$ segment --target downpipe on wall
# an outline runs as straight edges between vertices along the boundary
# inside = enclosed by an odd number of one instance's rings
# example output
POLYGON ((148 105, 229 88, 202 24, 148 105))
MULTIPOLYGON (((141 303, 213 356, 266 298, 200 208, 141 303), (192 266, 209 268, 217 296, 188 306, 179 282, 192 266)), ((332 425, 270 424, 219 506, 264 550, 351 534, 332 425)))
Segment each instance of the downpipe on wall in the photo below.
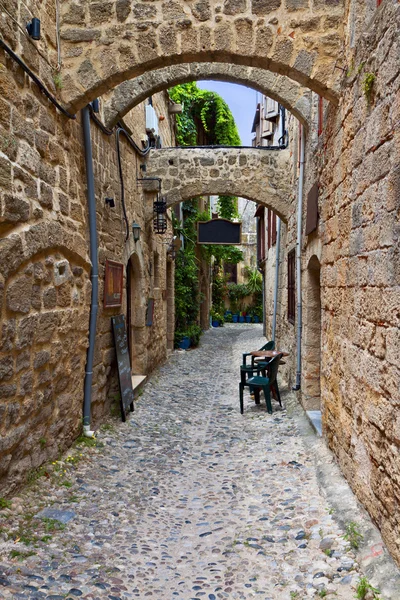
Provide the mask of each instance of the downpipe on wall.
POLYGON ((272 324, 272 339, 275 343, 276 337, 276 331, 277 313, 278 291, 279 284, 280 248, 280 239, 281 225, 281 221, 279 217, 277 217, 277 223, 276 246, 276 258, 275 273, 274 296, 273 321, 272 324))
POLYGON ((92 146, 90 124, 90 114, 89 107, 87 106, 81 110, 82 119, 86 172, 89 225, 89 234, 90 258, 92 263, 91 276, 91 282, 92 286, 91 297, 89 331, 89 345, 87 353, 84 387, 83 420, 83 434, 87 437, 93 437, 95 432, 90 429, 91 417, 91 408, 93 367, 95 344, 98 307, 98 256, 97 233, 95 191, 93 165, 92 146))
POLYGON ((304 173, 305 141, 305 134, 303 126, 300 126, 301 143, 300 144, 300 167, 298 187, 298 199, 297 222, 296 260, 297 300, 297 358, 296 379, 296 383, 292 390, 298 391, 301 387, 301 348, 302 326, 302 299, 301 276, 301 254, 302 232, 302 213, 303 195, 304 173))

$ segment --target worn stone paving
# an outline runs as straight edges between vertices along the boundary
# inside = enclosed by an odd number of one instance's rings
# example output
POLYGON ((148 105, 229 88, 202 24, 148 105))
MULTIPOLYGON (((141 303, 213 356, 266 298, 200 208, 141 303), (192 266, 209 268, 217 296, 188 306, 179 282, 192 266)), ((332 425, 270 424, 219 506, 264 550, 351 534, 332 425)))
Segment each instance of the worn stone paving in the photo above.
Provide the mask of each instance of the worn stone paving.
POLYGON ((275 403, 273 416, 267 414, 264 403, 257 407, 247 394, 244 415, 240 416, 237 385, 241 352, 259 347, 264 343, 261 326, 242 325, 212 330, 204 335, 199 350, 175 353, 150 379, 131 419, 125 424, 112 420, 100 430, 96 447, 78 446, 62 459, 31 476, 34 481, 0 513, 1 524, 0 565, 0 599, 39 598, 54 600, 82 598, 116 600, 133 598, 163 600, 202 598, 212 600, 225 598, 275 600, 330 596, 347 600, 353 598, 358 568, 326 501, 320 496, 312 459, 302 441, 294 419, 275 403), (66 525, 50 517, 45 519, 35 516, 46 507, 72 513, 66 525))

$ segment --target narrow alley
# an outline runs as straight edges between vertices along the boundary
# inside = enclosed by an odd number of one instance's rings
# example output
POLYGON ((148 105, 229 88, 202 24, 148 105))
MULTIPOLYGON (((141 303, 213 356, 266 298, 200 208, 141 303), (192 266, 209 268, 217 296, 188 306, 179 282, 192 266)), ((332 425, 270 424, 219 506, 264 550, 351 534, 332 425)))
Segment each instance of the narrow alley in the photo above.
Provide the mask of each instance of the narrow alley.
MULTIPOLYGON (((355 597, 355 588, 360 575, 355 556, 337 523, 334 505, 320 494, 314 458, 306 438, 315 439, 295 415, 273 402, 274 414, 268 415, 264 403, 257 407, 246 394, 244 416, 240 415, 237 385, 241 353, 263 344, 262 325, 230 325, 205 333, 200 348, 189 352, 176 352, 149 380, 134 412, 125 425, 116 420, 103 425, 94 447, 78 446, 39 473, 43 475, 22 492, 1 515, 0 599, 41 598, 51 600, 80 598, 119 600, 134 598, 162 600, 203 598, 209 600, 225 598, 276 600, 327 596, 348 600, 355 597)), ((397 587, 398 570, 386 555, 380 571, 389 591, 383 598, 400 598, 389 592, 397 587), (389 564, 389 576, 382 575, 389 564)), ((340 496, 352 495, 342 477, 339 481, 340 496)), ((383 550, 375 531, 367 542, 383 550)), ((290 399, 282 384, 284 406, 290 399)))

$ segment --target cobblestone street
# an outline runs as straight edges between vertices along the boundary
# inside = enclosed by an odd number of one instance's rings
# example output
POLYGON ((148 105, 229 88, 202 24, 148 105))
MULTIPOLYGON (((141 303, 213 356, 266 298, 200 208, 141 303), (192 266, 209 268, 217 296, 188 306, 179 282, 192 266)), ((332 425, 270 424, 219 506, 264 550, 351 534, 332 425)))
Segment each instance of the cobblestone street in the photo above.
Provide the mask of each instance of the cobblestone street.
MULTIPOLYGON (((163 600, 203 598, 209 600, 224 598, 275 600, 330 596, 346 600, 354 598, 359 569, 335 519, 335 512, 320 493, 314 462, 300 434, 295 419, 273 401, 274 415, 267 414, 264 402, 258 407, 245 395, 245 414, 240 416, 238 394, 239 366, 242 352, 258 348, 265 342, 260 325, 214 329, 203 336, 199 350, 176 353, 150 378, 132 416, 126 424, 111 420, 99 433, 96 447, 78 447, 46 469, 1 512, 0 598, 44 598, 48 600, 83 598, 112 600, 134 598, 163 600), (65 526, 52 518, 40 519, 35 516, 45 507, 63 511, 65 526)), ((284 406, 289 393, 283 393, 284 406)))

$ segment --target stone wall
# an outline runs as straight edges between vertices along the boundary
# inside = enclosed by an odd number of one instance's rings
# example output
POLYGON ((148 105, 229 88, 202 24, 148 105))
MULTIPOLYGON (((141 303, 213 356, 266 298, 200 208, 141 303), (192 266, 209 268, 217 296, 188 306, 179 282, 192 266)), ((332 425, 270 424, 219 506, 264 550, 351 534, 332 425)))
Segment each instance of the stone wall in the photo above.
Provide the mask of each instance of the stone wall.
POLYGON ((288 151, 274 151, 266 149, 244 148, 168 148, 151 152, 148 159, 148 174, 159 175, 163 180, 163 190, 169 206, 193 197, 204 195, 233 195, 255 200, 261 204, 270 207, 286 221, 290 218, 293 208, 288 200, 290 193, 290 185, 286 176, 288 155, 288 151))
MULTIPOLYGON (((1 50, 0 57, 0 422, 0 496, 22 483, 30 470, 38 468, 45 460, 56 458, 77 436, 81 430, 84 374, 86 358, 91 287, 88 235, 86 187, 82 129, 79 114, 75 121, 62 116, 13 61, 1 50)), ((103 310, 105 259, 123 262, 125 270, 130 259, 140 270, 139 293, 132 308, 137 314, 137 365, 141 373, 149 373, 167 354, 167 327, 173 327, 173 301, 170 296, 173 285, 173 264, 167 270, 166 245, 152 233, 152 207, 154 195, 145 194, 137 183, 141 160, 121 136, 121 151, 129 229, 135 219, 142 227, 141 241, 134 245, 131 232, 126 243, 114 135, 106 136, 92 123, 94 169, 96 181, 96 200, 99 254, 99 313, 95 352, 93 384, 93 423, 97 424, 118 392, 114 348, 110 320, 113 314, 126 313, 125 278, 122 308, 103 310), (145 309, 149 296, 156 300, 153 326, 145 327, 145 309), (105 204, 105 196, 114 198, 116 206, 111 208, 105 204), (157 278, 153 266, 157 261, 157 278)), ((37 45, 43 57, 3 12, 1 18, 1 32, 7 42, 43 80, 55 95, 57 90, 48 61, 55 67, 57 62, 54 2, 45 2, 39 7, 26 1, 10 5, 20 22, 28 21, 29 5, 42 20, 43 38, 37 45)), ((163 93, 153 97, 154 110, 166 117, 160 124, 162 134, 169 144, 173 143, 173 122, 168 116, 168 97, 163 93)), ((143 103, 125 117, 138 143, 145 134, 143 103)))
POLYGON ((400 445, 398 408, 400 403, 399 334, 400 317, 399 306, 400 291, 399 250, 400 180, 399 162, 400 150, 400 104, 399 100, 400 64, 399 41, 400 7, 395 2, 384 2, 377 10, 359 42, 347 51, 348 72, 343 76, 343 97, 338 111, 328 110, 325 135, 319 144, 321 235, 323 241, 321 278, 323 315, 321 381, 324 429, 327 439, 352 487, 379 526, 390 551, 400 561, 400 445), (367 74, 373 74, 373 86, 370 94, 365 93, 365 82, 367 74))
POLYGON ((227 0, 223 3, 218 0, 191 2, 155 1, 150 4, 127 0, 111 0, 103 3, 69 0, 62 3, 62 22, 61 35, 64 51, 64 100, 72 107, 79 108, 88 101, 124 81, 138 76, 150 70, 183 63, 228 62, 261 68, 290 77, 332 101, 337 101, 336 82, 340 73, 334 68, 342 42, 344 2, 337 0, 327 3, 323 2, 268 0, 227 0))

